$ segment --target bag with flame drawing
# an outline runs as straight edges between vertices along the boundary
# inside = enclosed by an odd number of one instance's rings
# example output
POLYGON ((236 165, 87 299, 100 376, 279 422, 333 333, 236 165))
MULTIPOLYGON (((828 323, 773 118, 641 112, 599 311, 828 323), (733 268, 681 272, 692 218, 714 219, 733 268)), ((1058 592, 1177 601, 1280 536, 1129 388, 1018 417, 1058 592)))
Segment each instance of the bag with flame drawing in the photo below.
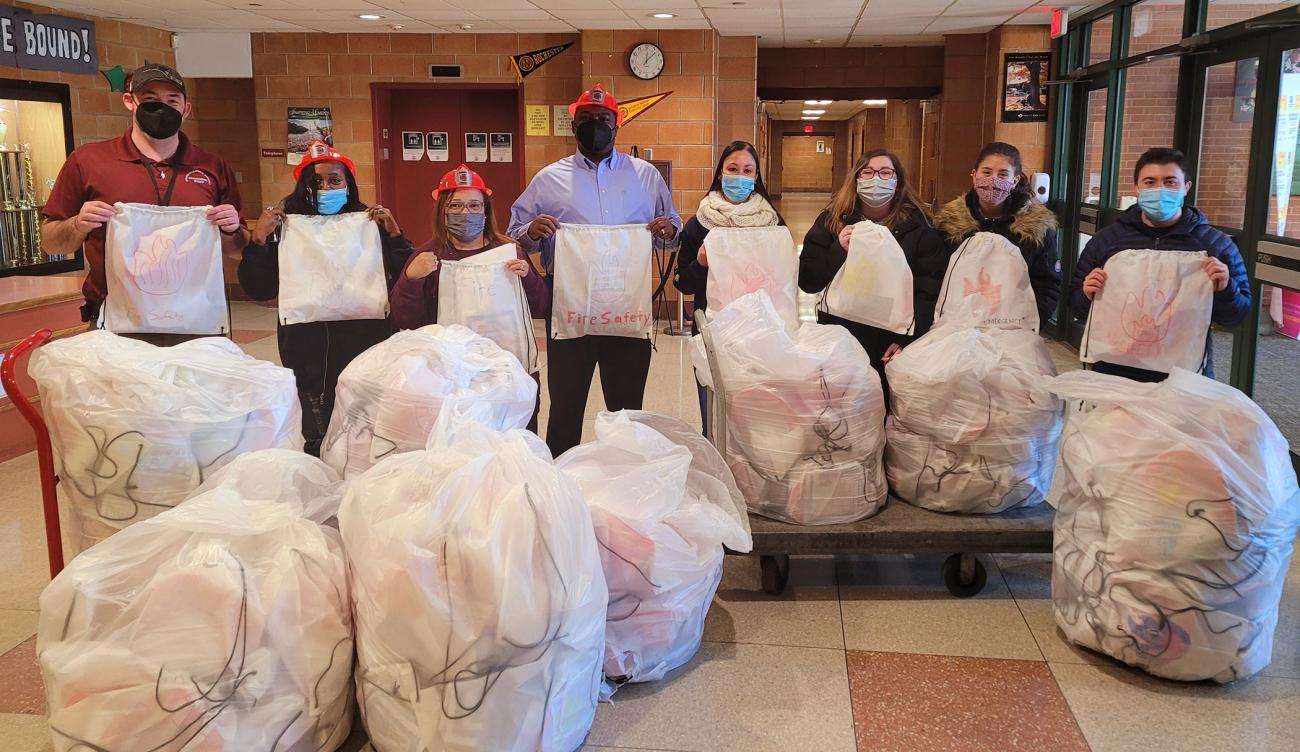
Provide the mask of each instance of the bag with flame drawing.
POLYGON ((289 324, 325 321, 385 319, 389 311, 387 282, 383 262, 383 249, 379 226, 366 212, 350 212, 336 215, 288 215, 284 220, 278 251, 279 286, 278 306, 280 323, 289 324))
POLYGON ((555 234, 554 271, 554 292, 552 306, 552 335, 556 340, 596 335, 649 338, 653 327, 652 292, 652 237, 644 225, 617 225, 607 226, 563 224, 555 234))
POLYGON ((229 333, 230 327, 223 269, 220 230, 205 217, 209 207, 165 207, 134 203, 115 203, 116 213, 108 224, 105 252, 105 269, 108 293, 101 312, 101 327, 118 334, 160 334, 213 335, 229 333))
POLYGON ((288 369, 250 357, 229 339, 213 337, 187 341, 172 347, 160 347, 98 330, 51 342, 32 353, 28 371, 39 387, 43 413, 50 432, 63 507, 65 548, 77 553, 137 522, 153 516, 185 499, 208 475, 245 452, 271 448, 302 449, 301 411, 294 374, 288 369))
POLYGON ((1022 328, 1037 332, 1040 326, 1036 299, 1030 283, 1028 268, 1021 252, 1013 243, 996 233, 978 232, 967 239, 951 256, 938 299, 935 315, 936 324, 941 320, 979 327, 1022 328))
POLYGON ((1052 593, 1056 622, 1071 641, 1168 679, 1230 681, 1248 677, 1269 665, 1281 594, 1300 517, 1300 495, 1287 441, 1263 410, 1238 390, 1177 367, 1164 382, 1147 384, 1093 372, 1074 372, 1052 379, 1047 388, 1080 407, 1070 410, 1061 441, 1061 467, 1050 499, 1056 507, 1052 593))
POLYGON ((912 334, 914 327, 913 275, 903 250, 888 228, 870 221, 855 224, 846 259, 819 301, 820 309, 838 317, 901 334, 912 334))
POLYGON ((1201 266, 1207 257, 1204 251, 1124 250, 1112 255, 1105 265, 1107 279, 1103 291, 1093 300, 1080 347, 1080 359, 1086 363, 1104 362, 1167 373, 1175 367, 1193 371, 1202 370, 1213 305, 1213 284, 1201 266))
POLYGON ((594 720, 600 687, 608 596, 590 513, 577 486, 554 466, 547 448, 534 434, 521 430, 500 431, 469 421, 450 409, 441 415, 426 449, 388 457, 349 483, 339 519, 348 559, 357 629, 357 691, 362 717, 374 748, 387 751, 518 752, 574 750, 580 747, 594 720))
POLYGON ((798 272, 798 255, 789 229, 781 226, 748 228, 719 227, 710 231, 705 240, 708 262, 707 296, 709 309, 717 311, 744 295, 761 289, 767 293, 778 313, 792 331, 798 326, 797 278, 798 272))
POLYGON ((441 261, 438 284, 438 322, 444 325, 459 324, 492 341, 516 357, 531 374, 538 371, 538 350, 527 299, 520 279, 505 269, 504 263, 517 258, 515 245, 507 244, 459 261, 441 261))
POLYGON ((88 750, 336 750, 350 732, 353 626, 340 533, 322 524, 336 514, 342 497, 339 477, 319 461, 299 451, 276 449, 246 454, 222 468, 182 504, 119 533, 75 558, 41 593, 37 651, 46 689, 54 751, 88 750))
POLYGON ((743 554, 753 548, 744 499, 719 453, 697 430, 674 418, 641 411, 601 412, 595 424, 596 440, 571 449, 558 459, 556 466, 576 482, 590 508, 610 596, 606 627, 604 674, 613 683, 656 681, 690 660, 700 646, 706 616, 722 574, 724 547, 743 554))
POLYGON ((844 327, 807 323, 791 333, 762 290, 743 297, 713 314, 710 330, 721 374, 711 374, 701 338, 693 340, 692 358, 700 382, 719 389, 728 409, 726 459, 753 512, 797 524, 835 524, 862 519, 882 510, 888 495, 882 464, 885 408, 880 380, 863 348, 844 327))
POLYGON ((467 407, 481 421, 500 430, 525 427, 530 420, 535 403, 538 385, 517 360, 492 341, 458 325, 434 325, 398 332, 359 355, 339 374, 335 407, 321 449, 321 458, 347 479, 357 475, 388 455, 423 448, 439 414, 455 403, 467 407))

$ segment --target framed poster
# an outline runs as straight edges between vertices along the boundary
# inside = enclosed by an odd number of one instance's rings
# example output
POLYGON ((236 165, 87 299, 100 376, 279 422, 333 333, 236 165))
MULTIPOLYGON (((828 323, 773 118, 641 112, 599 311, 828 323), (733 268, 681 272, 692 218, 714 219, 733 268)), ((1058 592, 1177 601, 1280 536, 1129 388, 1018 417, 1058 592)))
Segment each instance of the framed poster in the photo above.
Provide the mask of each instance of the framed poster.
POLYGON ((465 135, 465 160, 467 163, 474 162, 484 162, 488 161, 488 134, 483 132, 476 133, 468 132, 465 135))
POLYGON ((1022 122, 1047 122, 1048 96, 1047 82, 1049 75, 1051 53, 1047 52, 1009 53, 1004 56, 1004 80, 1001 121, 1009 123, 1022 122))
POLYGON ((287 121, 287 151, 286 158, 289 165, 300 165, 310 143, 319 140, 333 147, 332 130, 332 115, 329 107, 289 107, 287 121))

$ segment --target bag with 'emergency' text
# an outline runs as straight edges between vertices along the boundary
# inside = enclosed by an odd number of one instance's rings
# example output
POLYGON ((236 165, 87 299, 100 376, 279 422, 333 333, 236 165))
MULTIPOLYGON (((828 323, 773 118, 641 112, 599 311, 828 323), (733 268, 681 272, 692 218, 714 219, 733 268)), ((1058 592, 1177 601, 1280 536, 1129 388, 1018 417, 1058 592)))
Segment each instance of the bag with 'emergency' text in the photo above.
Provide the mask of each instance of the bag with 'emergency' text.
POLYGON ((708 305, 711 310, 719 310, 744 295, 759 290, 766 291, 779 315, 791 329, 798 327, 798 308, 796 282, 798 271, 798 255, 789 229, 782 226, 764 227, 719 227, 710 231, 705 242, 708 261, 708 305))
POLYGON ((1122 250, 1105 263, 1106 287, 1094 298, 1080 346, 1080 359, 1086 363, 1105 362, 1167 373, 1176 367, 1195 372, 1201 370, 1213 308, 1213 283, 1201 267, 1208 255, 1204 251, 1122 250))
POLYGON ((438 323, 445 325, 459 324, 496 343, 503 349, 515 356, 530 373, 538 371, 538 353, 528 302, 520 279, 505 269, 505 263, 518 257, 514 245, 503 245, 463 260, 442 262, 438 286, 438 323))
POLYGON ((282 324, 345 320, 384 319, 388 314, 388 287, 383 265, 383 252, 379 226, 363 211, 328 216, 288 215, 284 222, 279 249, 279 317, 282 324))
POLYGON ((1020 250, 1006 238, 992 232, 978 232, 963 242, 950 259, 936 307, 935 321, 945 320, 975 327, 1023 328, 1038 332, 1040 324, 1035 296, 1031 287, 1027 265, 1020 250))
POLYGON ((914 330, 913 276, 902 248, 888 228, 870 221, 863 221, 854 226, 846 260, 834 277, 819 302, 819 308, 835 316, 900 334, 912 334, 914 330))
POLYGON ((223 272, 220 230, 205 216, 209 207, 170 207, 116 202, 116 214, 108 224, 105 252, 105 268, 108 294, 101 313, 101 327, 118 334, 159 334, 212 335, 229 333, 230 327, 223 272))
POLYGON ((652 298, 652 237, 644 225, 620 225, 604 226, 563 224, 555 234, 554 293, 552 311, 552 336, 556 339, 567 339, 590 335, 649 338, 653 322, 652 298))

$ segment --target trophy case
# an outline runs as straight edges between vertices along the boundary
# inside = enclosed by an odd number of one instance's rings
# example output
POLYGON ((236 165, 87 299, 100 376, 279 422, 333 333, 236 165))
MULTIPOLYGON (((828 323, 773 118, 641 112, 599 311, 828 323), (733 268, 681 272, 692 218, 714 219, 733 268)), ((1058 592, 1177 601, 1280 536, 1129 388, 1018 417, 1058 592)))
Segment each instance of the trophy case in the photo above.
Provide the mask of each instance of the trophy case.
POLYGON ((0 277, 19 275, 41 275, 80 270, 82 266, 81 254, 47 256, 42 247, 40 232, 41 211, 52 190, 57 176, 73 147, 71 93, 67 84, 0 79, 0 277))

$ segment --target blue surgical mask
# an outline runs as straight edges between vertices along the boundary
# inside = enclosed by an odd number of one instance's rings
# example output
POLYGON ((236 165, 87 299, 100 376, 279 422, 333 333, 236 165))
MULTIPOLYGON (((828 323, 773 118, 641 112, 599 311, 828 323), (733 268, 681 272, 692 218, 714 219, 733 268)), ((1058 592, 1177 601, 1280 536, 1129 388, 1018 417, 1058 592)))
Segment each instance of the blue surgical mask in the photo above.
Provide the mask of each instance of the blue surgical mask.
POLYGON ((1138 190, 1138 204, 1142 212, 1152 221, 1158 223, 1168 222, 1181 214, 1184 202, 1184 192, 1179 189, 1159 187, 1138 190))
POLYGON ((348 195, 349 193, 347 188, 320 190, 317 193, 317 208, 320 213, 324 215, 333 215, 339 213, 348 201, 348 195))
POLYGON ((721 180, 721 187, 724 194, 730 201, 737 203, 747 200, 754 190, 755 186, 755 179, 741 175, 722 175, 721 180))

